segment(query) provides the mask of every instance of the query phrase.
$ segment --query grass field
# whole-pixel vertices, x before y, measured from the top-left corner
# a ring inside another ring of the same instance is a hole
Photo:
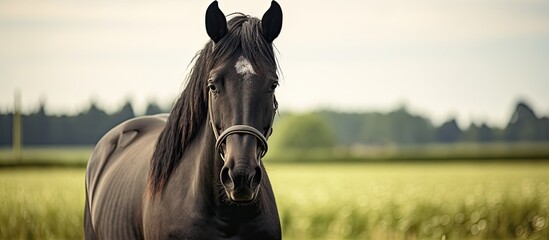
[[[15,155],[10,148],[0,148],[0,167],[5,166],[54,166],[85,167],[86,164],[93,150],[93,146],[66,146],[62,147],[57,146],[53,147],[27,147],[23,149],[22,155],[22,159],[16,159]]]
[[[548,185],[549,181],[549,164],[509,164],[392,164],[364,165],[316,165],[272,166],[271,170],[282,215],[286,236],[301,239],[311,238],[342,239],[386,239],[421,238],[440,239],[444,237],[451,239],[500,239],[517,238],[548,239],[547,223],[549,199]]]
[[[268,163],[267,168],[275,189],[285,239],[488,239],[549,239],[549,162],[524,162],[495,163],[421,163],[407,164],[401,163],[381,164],[290,164]],[[84,198],[83,184],[84,170],[80,168],[0,168],[0,239],[82,239],[82,210]]]
[[[549,159],[549,142],[523,142],[511,143],[495,142],[481,144],[473,143],[431,144],[400,146],[391,145],[383,146],[365,146],[339,147],[332,149],[319,149],[300,151],[283,150],[273,147],[265,157],[266,161],[281,162],[313,162],[318,163],[335,162],[378,162],[382,161],[423,162],[469,161],[473,162],[486,161],[519,161],[523,159],[530,159],[545,160]],[[25,147],[22,153],[22,159],[16,159],[10,148],[0,148],[0,167],[25,166],[48,166],[71,167],[85,167],[94,146],[51,146],[49,147]]]
[[[84,199],[84,169],[55,169],[49,168],[35,169],[0,169],[0,239],[82,239],[82,223]]]

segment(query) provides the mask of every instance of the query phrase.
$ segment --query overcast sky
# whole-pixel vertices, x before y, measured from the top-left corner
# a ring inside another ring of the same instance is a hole
[[[454,116],[464,128],[471,122],[489,121],[492,125],[504,126],[516,102],[524,98],[539,115],[549,115],[549,0],[351,0],[345,1],[279,0],[284,12],[284,29],[275,43],[279,51],[278,58],[284,74],[277,96],[283,111],[326,109],[349,111],[389,111],[404,104],[413,112],[431,117],[437,124]],[[129,98],[139,113],[143,113],[146,101],[154,100],[168,106],[182,90],[187,67],[196,51],[202,48],[208,38],[204,28],[204,12],[210,1],[62,0],[0,0],[0,112],[12,109],[14,89],[21,89],[25,111],[36,109],[41,98],[46,100],[48,113],[74,113],[87,108],[91,99],[109,111],[115,111]],[[237,11],[261,17],[271,4],[268,0],[231,0],[218,3],[226,14]]]

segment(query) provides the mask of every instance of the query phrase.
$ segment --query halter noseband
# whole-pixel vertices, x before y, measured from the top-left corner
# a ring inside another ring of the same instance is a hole
[[[264,136],[260,131],[253,127],[248,125],[235,125],[230,127],[226,129],[220,134],[213,120],[213,117],[211,105],[212,100],[211,97],[211,92],[209,92],[208,101],[208,105],[209,119],[214,135],[216,139],[215,149],[217,153],[219,153],[221,158],[225,161],[225,157],[221,146],[225,141],[228,136],[234,134],[248,134],[254,136],[260,143],[262,147],[261,153],[258,155],[260,159],[265,156],[268,150],[268,146],[267,139],[272,132],[272,126],[269,130],[267,137]]]

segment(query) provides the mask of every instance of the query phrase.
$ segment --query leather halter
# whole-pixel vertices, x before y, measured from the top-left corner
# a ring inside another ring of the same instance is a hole
[[[211,92],[209,92],[208,101],[208,107],[209,119],[214,135],[216,139],[215,149],[217,153],[219,153],[221,158],[225,161],[225,157],[221,146],[225,141],[228,136],[234,134],[248,134],[253,136],[261,143],[262,149],[258,156],[258,160],[265,156],[268,150],[267,138],[271,135],[272,131],[272,122],[268,133],[265,137],[260,131],[253,127],[248,125],[235,125],[230,127],[226,129],[220,134],[215,125],[213,118],[211,103],[212,101]]]

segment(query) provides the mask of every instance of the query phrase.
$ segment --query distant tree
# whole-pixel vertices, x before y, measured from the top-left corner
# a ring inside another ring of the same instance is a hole
[[[400,144],[418,144],[430,142],[433,140],[434,129],[430,121],[422,117],[410,114],[405,107],[401,107],[395,111],[391,112],[387,115],[388,119],[387,120],[390,124],[389,129],[392,142]]]
[[[13,119],[13,113],[0,113],[0,146],[11,146],[12,142]]]
[[[153,115],[158,114],[163,112],[162,110],[157,103],[153,102],[149,102],[146,109],[146,115]]]
[[[105,111],[99,108],[95,102],[92,102],[88,110],[81,113],[76,116],[72,117],[67,116],[59,118],[57,124],[55,132],[61,132],[64,134],[57,137],[60,142],[67,142],[70,144],[85,144],[96,143],[101,137],[101,136],[107,132],[109,127],[113,125],[111,118]]]
[[[346,145],[350,145],[359,143],[363,143],[362,135],[363,129],[369,125],[365,122],[367,117],[371,114],[367,113],[344,113],[329,111],[319,111],[318,115],[325,119],[327,123],[336,135],[336,140],[339,144]]]
[[[452,119],[444,123],[438,128],[436,130],[436,139],[438,142],[449,143],[458,141],[461,137],[462,132],[457,123],[455,119]]]
[[[112,120],[113,118],[113,123],[114,123],[112,127],[122,122],[135,117],[134,111],[132,106],[130,102],[129,101],[125,103],[121,109],[121,110],[111,115]]]
[[[361,134],[360,139],[362,144],[366,144],[381,145],[387,144],[396,143],[392,137],[391,122],[386,114],[376,113],[369,113],[362,116],[362,127],[355,130]]]
[[[484,123],[483,123],[478,130],[478,134],[477,141],[480,142],[488,142],[496,140],[496,137],[493,129],[488,126]]]
[[[49,118],[45,112],[45,102],[41,101],[38,111],[27,115],[22,115],[22,120],[23,128],[22,126],[23,144],[26,145],[44,145],[48,144],[51,140],[51,136]]]
[[[89,109],[86,111],[80,114],[80,115],[84,115],[91,116],[96,118],[103,117],[107,116],[107,113],[103,110],[99,108],[95,102],[92,102]]]
[[[464,131],[462,133],[461,141],[471,142],[475,142],[478,140],[479,128],[475,123],[471,123],[468,128]]]
[[[310,114],[305,115],[296,115],[288,116],[281,120],[276,126],[276,131],[273,135],[272,144],[280,150],[286,150],[290,149],[297,150],[303,150],[319,148],[329,148],[335,146],[336,142],[336,138],[332,129],[323,118],[318,115]]]
[[[504,134],[505,139],[509,141],[530,141],[541,140],[543,134],[539,128],[538,123],[538,118],[534,112],[527,104],[523,102],[519,102],[516,107],[507,126],[506,126]]]
[[[545,117],[544,117],[539,120],[539,124],[541,133],[541,140],[545,141],[549,141],[549,118]]]
[[[334,131],[337,137],[338,144],[348,145],[355,144],[414,144],[432,142],[434,134],[434,129],[428,119],[410,114],[404,106],[394,111],[387,114],[372,112],[374,113],[342,113],[326,111],[320,112]]]

